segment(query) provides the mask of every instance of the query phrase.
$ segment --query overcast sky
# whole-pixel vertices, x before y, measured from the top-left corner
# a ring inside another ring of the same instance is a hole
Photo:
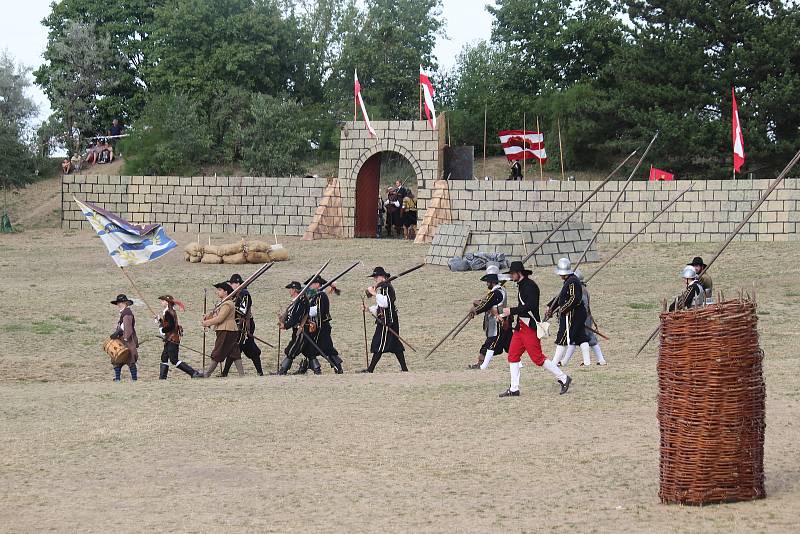
[[[40,21],[49,14],[51,0],[27,0],[23,2],[15,0],[0,0],[0,49],[7,50],[16,62],[35,68],[41,64],[43,51],[46,45],[47,33]],[[458,53],[465,44],[490,37],[492,17],[485,9],[486,4],[494,2],[483,0],[443,0],[443,13],[446,23],[446,38],[440,37],[437,42],[435,51],[440,67],[446,69],[452,66]],[[40,108],[38,123],[50,114],[47,98],[35,85],[31,95]]]

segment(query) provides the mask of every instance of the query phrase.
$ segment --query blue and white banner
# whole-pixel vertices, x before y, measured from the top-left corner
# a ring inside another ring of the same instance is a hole
[[[88,202],[82,202],[73,197],[84,215],[103,242],[117,266],[123,267],[145,263],[157,259],[176,247],[177,243],[168,237],[164,229],[158,224],[140,226],[132,224],[113,213],[98,207]]]

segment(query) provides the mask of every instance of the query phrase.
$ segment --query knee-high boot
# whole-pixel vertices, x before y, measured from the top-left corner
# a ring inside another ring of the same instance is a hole
[[[179,370],[183,371],[191,377],[196,377],[199,373],[190,366],[184,362],[183,361],[179,361],[176,366]]]
[[[160,365],[160,372],[159,379],[165,380],[167,378],[169,370],[169,364],[164,362],[163,361]]]
[[[138,379],[138,369],[136,363],[129,365],[129,369],[131,376],[131,380],[133,381],[137,381]]]
[[[401,371],[406,372],[408,371],[403,351],[398,351],[400,352],[395,353],[397,359],[400,365],[401,369]]]
[[[233,362],[232,360],[226,358],[221,374],[222,377],[227,377],[228,375]]]
[[[321,370],[321,366],[317,358],[313,357],[308,359],[308,364],[312,370],[315,375],[320,375],[322,374]]]
[[[293,360],[287,356],[282,360],[278,371],[278,375],[286,375],[291,367],[292,363]]]

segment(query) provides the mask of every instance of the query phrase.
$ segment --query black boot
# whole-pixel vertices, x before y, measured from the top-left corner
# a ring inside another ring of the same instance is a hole
[[[233,363],[232,359],[226,358],[220,377],[227,377]]]
[[[309,359],[308,364],[312,370],[315,375],[322,375],[320,363],[316,357],[314,357]]]
[[[378,363],[382,356],[382,353],[375,353],[366,370],[366,372],[373,373]]]
[[[131,376],[131,380],[133,381],[137,381],[138,379],[138,369],[136,363],[129,365],[129,369]]]
[[[298,368],[293,374],[296,375],[303,375],[307,373],[309,367],[309,363],[307,358],[303,357],[301,361]]]
[[[291,367],[293,359],[286,357],[281,361],[280,367],[278,371],[278,375],[286,375]]]
[[[196,377],[195,375],[199,373],[190,366],[184,362],[180,361],[177,366],[178,369],[184,372],[190,376],[191,377]]]
[[[261,361],[260,355],[251,358],[257,373],[260,377],[264,375]]]
[[[169,370],[169,364],[165,363],[161,363],[160,368],[160,374],[159,379],[163,379],[163,380],[167,379],[167,377]]]

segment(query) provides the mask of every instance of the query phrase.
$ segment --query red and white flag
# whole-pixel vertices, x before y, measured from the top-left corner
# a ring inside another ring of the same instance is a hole
[[[376,133],[371,124],[367,112],[363,99],[361,95],[361,87],[357,75],[357,71],[354,71],[354,87],[355,97],[356,101],[360,107],[366,126],[372,137],[376,137]]]
[[[420,83],[423,95],[423,106],[429,125],[436,130],[437,124],[434,102],[433,99],[435,95],[434,89],[428,74],[424,72],[422,66],[420,65],[419,83]]]
[[[741,167],[745,162],[745,155],[743,145],[743,139],[741,127],[739,119],[738,110],[734,89],[732,87],[732,128],[733,150],[734,172],[740,172]]]
[[[660,169],[655,168],[651,166],[650,170],[649,181],[670,181],[674,180],[674,174]]]
[[[543,134],[525,130],[506,130],[498,133],[503,148],[506,156],[509,161],[528,159],[536,159],[544,163],[547,161],[547,156],[545,151]]]

